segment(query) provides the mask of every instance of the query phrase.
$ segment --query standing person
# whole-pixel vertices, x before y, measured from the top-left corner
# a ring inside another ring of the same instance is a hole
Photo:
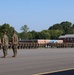
[[[1,58],[6,58],[7,56],[8,43],[8,36],[6,35],[6,31],[5,31],[2,38],[2,44],[3,48],[2,46],[4,56]]]
[[[16,57],[17,53],[17,49],[18,41],[18,36],[17,36],[15,31],[13,31],[12,39],[12,43],[13,55],[12,57]]]

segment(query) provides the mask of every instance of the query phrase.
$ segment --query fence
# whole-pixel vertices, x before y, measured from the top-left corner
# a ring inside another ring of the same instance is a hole
[[[24,43],[19,43],[18,45],[18,49],[27,49],[40,48],[73,48],[74,47],[74,43],[51,43],[45,44],[33,43],[28,43],[22,42]],[[11,49],[12,47],[12,45],[10,43],[8,48]],[[0,49],[2,49],[2,45],[0,43]]]

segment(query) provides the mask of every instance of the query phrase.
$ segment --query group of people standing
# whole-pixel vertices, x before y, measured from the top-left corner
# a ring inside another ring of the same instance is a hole
[[[3,57],[1,58],[6,58],[7,56],[7,52],[9,45],[9,41],[6,30],[3,34],[2,41],[2,45],[3,53]],[[16,31],[13,31],[11,42],[13,51],[13,56],[11,57],[16,57],[17,53],[17,49],[18,41],[18,37],[16,33]]]

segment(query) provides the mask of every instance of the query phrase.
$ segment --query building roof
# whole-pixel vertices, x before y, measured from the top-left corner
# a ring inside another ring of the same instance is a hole
[[[67,35],[59,36],[59,38],[74,38],[74,34],[65,34]]]

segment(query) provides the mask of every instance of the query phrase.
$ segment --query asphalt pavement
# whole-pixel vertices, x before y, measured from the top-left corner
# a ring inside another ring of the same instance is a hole
[[[37,49],[30,49],[18,50],[18,53],[16,58],[11,57],[13,56],[13,52],[12,50],[8,50],[8,54],[7,58],[1,58],[3,55],[3,53],[1,49],[0,51],[0,75],[32,75],[41,73],[54,71],[59,70],[67,69],[72,68],[74,68],[74,48],[47,48],[49,49],[44,48],[41,48]]]

